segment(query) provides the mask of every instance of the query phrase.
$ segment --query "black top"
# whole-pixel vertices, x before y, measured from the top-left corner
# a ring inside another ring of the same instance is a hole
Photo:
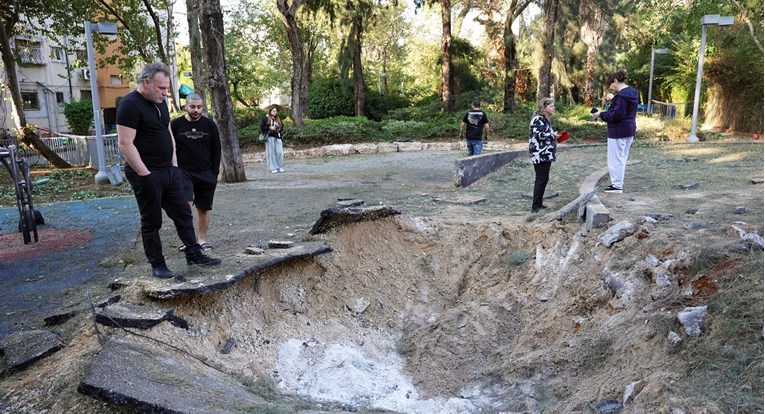
[[[218,176],[221,158],[221,145],[218,128],[214,122],[208,118],[203,116],[196,122],[189,121],[185,116],[174,119],[171,123],[171,127],[176,144],[176,152],[179,168],[194,172],[202,172],[210,170]]]
[[[463,121],[466,125],[466,140],[471,141],[483,140],[483,128],[486,123],[487,125],[489,121],[485,112],[479,109],[468,111],[463,118]]]
[[[167,168],[172,166],[173,146],[172,138],[168,126],[170,121],[168,108],[166,103],[155,104],[145,98],[135,90],[126,95],[120,102],[116,112],[116,124],[137,130],[134,143],[143,162],[149,170]],[[126,164],[126,168],[132,168]]]

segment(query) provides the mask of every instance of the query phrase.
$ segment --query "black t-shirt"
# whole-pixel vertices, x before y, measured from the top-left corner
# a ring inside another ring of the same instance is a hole
[[[471,141],[483,140],[483,128],[486,123],[487,125],[489,121],[485,112],[479,109],[475,109],[467,112],[463,118],[463,121],[466,125],[466,140]]]
[[[209,170],[218,175],[221,157],[221,148],[219,131],[215,123],[208,118],[203,116],[196,122],[191,122],[184,116],[171,121],[171,127],[176,144],[176,152],[179,168],[194,172],[203,172]]]
[[[170,122],[168,108],[165,102],[156,104],[146,99],[135,90],[124,97],[118,105],[116,113],[116,124],[137,130],[134,143],[143,162],[149,170],[167,168],[172,166],[173,146],[172,138],[168,126]],[[126,169],[131,167],[126,164]]]

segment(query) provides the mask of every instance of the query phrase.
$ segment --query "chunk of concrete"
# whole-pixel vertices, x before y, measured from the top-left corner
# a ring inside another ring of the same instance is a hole
[[[0,348],[6,356],[6,371],[10,373],[20,372],[39,360],[43,359],[62,349],[64,345],[62,340],[57,333],[40,330],[31,330],[12,333],[0,342]]]
[[[589,231],[603,226],[611,220],[610,212],[602,203],[598,202],[592,202],[587,204],[586,209],[586,226]]]
[[[686,332],[690,337],[697,338],[700,336],[707,318],[707,306],[701,306],[697,307],[687,307],[676,315],[683,326]]]
[[[611,247],[615,243],[635,233],[638,229],[638,225],[626,220],[624,220],[612,226],[598,237],[599,242],[607,247]]]

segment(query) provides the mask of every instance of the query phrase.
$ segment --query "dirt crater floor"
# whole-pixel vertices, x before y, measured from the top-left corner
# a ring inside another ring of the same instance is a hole
[[[733,223],[762,235],[763,189],[748,179],[762,177],[762,145],[752,144],[735,147],[635,147],[632,157],[645,160],[627,171],[632,184],[625,194],[600,196],[602,203],[614,211],[614,221],[631,220],[638,231],[609,248],[597,241],[604,228],[589,232],[573,216],[551,224],[528,212],[533,170],[526,162],[514,162],[464,190],[452,186],[454,152],[381,154],[294,161],[284,174],[269,174],[261,163],[248,165],[249,183],[220,186],[212,221],[213,254],[224,259],[222,273],[236,268],[243,247],[273,239],[325,240],[334,252],[270,269],[222,291],[195,298],[153,301],[141,295],[141,282],[149,273],[134,242],[119,254],[135,258],[126,265],[114,267],[110,277],[136,281],[122,291],[123,297],[174,309],[191,327],[185,331],[163,323],[145,333],[209,360],[240,379],[272,382],[276,391],[356,411],[379,409],[405,413],[590,413],[598,400],[622,400],[629,385],[641,383],[627,405],[630,413],[722,413],[739,403],[744,412],[762,412],[762,365],[750,365],[759,357],[728,349],[740,334],[762,345],[762,253],[741,250],[726,229]],[[26,412],[47,408],[52,412],[109,412],[110,408],[77,394],[65,383],[75,383],[98,347],[86,318],[70,324],[67,347],[49,359],[0,383],[6,407]],[[558,209],[577,196],[578,182],[605,163],[605,147],[564,151],[554,167],[548,192],[560,194],[546,203]],[[398,207],[403,215],[340,227],[318,236],[306,234],[321,210],[346,197]],[[708,392],[731,374],[689,369],[688,362],[705,356],[704,352],[731,355],[737,386],[732,399]],[[711,317],[701,338],[690,338],[676,319],[677,312],[689,306],[709,305]],[[171,268],[182,269],[182,256],[173,251],[175,239],[169,222],[163,234]],[[733,310],[744,313],[747,326],[724,341]],[[701,189],[690,192],[672,189],[673,183],[701,182]],[[720,298],[726,290],[749,304],[739,308]],[[236,344],[228,355],[218,352],[230,338]],[[682,339],[677,344],[667,339],[672,331]],[[689,229],[685,222],[701,222],[701,228]],[[659,212],[668,220],[644,219]],[[734,214],[736,206],[746,206],[746,214]],[[701,387],[688,379],[709,379]],[[699,254],[710,261],[699,264]]]

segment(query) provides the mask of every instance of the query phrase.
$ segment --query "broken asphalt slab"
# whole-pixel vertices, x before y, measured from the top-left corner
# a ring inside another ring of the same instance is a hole
[[[0,349],[6,357],[6,366],[5,371],[12,373],[22,371],[35,362],[53,354],[63,348],[63,343],[59,335],[51,332],[40,330],[32,330],[13,333],[0,341]]]
[[[243,385],[231,379],[228,375],[193,358],[156,345],[136,344],[123,339],[111,338],[106,342],[77,389],[82,394],[116,405],[144,413],[197,413],[201,414],[267,412],[271,404],[251,392]]]
[[[332,252],[331,247],[324,241],[304,243],[287,249],[268,249],[261,255],[247,255],[256,262],[248,266],[243,270],[235,274],[226,275],[213,273],[203,276],[191,278],[183,282],[170,282],[155,278],[146,282],[144,289],[144,294],[154,299],[166,299],[191,296],[198,296],[223,290],[249,275],[256,274],[270,267],[294,260]]]
[[[345,207],[341,208],[337,207],[324,210],[320,213],[320,217],[309,232],[312,235],[324,233],[335,227],[346,224],[364,221],[370,221],[394,215],[400,214],[400,211],[390,206],[376,206],[372,207]]]

